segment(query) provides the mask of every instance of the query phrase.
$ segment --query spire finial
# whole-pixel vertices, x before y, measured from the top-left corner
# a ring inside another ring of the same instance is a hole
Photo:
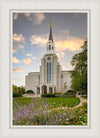
[[[53,41],[52,30],[52,22],[50,22],[50,31],[49,36],[49,40],[52,40],[53,43]]]
[[[52,22],[50,22],[50,28],[52,28]]]

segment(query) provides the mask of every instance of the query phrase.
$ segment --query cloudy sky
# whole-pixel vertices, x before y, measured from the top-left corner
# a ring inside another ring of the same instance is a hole
[[[35,72],[39,71],[39,67],[41,64],[41,59],[45,53],[49,34],[50,26],[49,27],[50,22],[52,22],[53,40],[54,38],[55,48],[56,52],[59,58],[59,61],[62,66],[63,70],[71,70],[73,69],[70,63],[73,56],[77,53],[81,51],[80,46],[82,46],[84,42],[84,41],[87,37],[87,14],[85,13],[32,13],[26,12],[28,13],[13,13],[13,84],[20,86],[22,85],[25,86],[25,75],[26,75],[30,72]]]

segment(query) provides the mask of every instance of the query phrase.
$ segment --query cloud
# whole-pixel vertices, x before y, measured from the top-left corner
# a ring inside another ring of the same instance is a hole
[[[35,57],[32,57],[34,61],[39,61],[39,59]]]
[[[60,37],[57,38],[55,35],[55,48],[57,52],[63,52],[68,49],[72,51],[76,51],[82,49],[80,48],[84,43],[85,39],[81,38],[72,37],[67,35],[64,36],[67,36],[64,40]],[[47,37],[48,39],[48,34],[43,35],[45,36],[34,35],[33,34],[30,38],[31,45],[35,45],[34,44],[41,47],[45,47],[48,40]],[[61,32],[63,33],[66,34],[64,33],[68,34],[68,31],[66,30]],[[65,53],[62,53],[62,57],[63,55]]]
[[[31,45],[37,44],[35,45],[45,46],[47,42],[47,38],[43,37],[44,36],[32,35],[30,38]]]
[[[15,21],[18,17],[18,13],[14,13],[13,16],[13,17]]]
[[[64,38],[66,39],[63,39],[60,37],[57,38],[55,35],[55,50],[58,52],[63,52],[67,50],[75,51],[80,50],[81,50],[81,47],[84,43],[85,39],[81,38],[73,37],[66,35],[64,36],[68,36]],[[30,38],[31,45],[36,45],[42,47],[46,47],[46,43],[48,42],[47,36],[49,35],[45,34],[44,36],[34,35],[33,34]],[[64,53],[60,53],[61,54],[59,56],[63,57],[64,55]],[[63,30],[62,33],[68,33],[68,32],[66,29],[65,32]]]
[[[24,42],[25,44],[25,37],[24,39],[23,34],[15,34],[17,33],[13,34],[13,40],[17,42]]]
[[[30,57],[35,61],[39,61],[39,59],[35,57],[32,56],[32,53],[28,53],[26,54],[29,58]]]
[[[46,18],[44,14],[42,13],[24,13],[24,16],[35,25],[37,25],[41,24],[44,19]]]
[[[13,83],[19,80],[15,78],[14,78],[12,79]]]
[[[18,46],[17,44],[17,48],[20,49],[24,49],[24,45],[19,44]]]
[[[63,58],[65,54],[64,52],[58,52],[60,53],[56,53],[58,57],[59,58]]]
[[[15,67],[14,66],[13,71],[19,72],[23,72],[23,69],[20,67]]]
[[[17,52],[14,48],[12,52],[14,53],[18,53]]]
[[[32,53],[28,53],[26,54],[28,57],[32,57]]]
[[[15,57],[13,57],[13,62],[16,63],[20,63],[20,61]]]
[[[67,36],[69,36],[69,30],[61,30],[59,33],[62,35]]]
[[[25,13],[24,15],[27,17],[28,17],[32,14],[30,13]]]
[[[32,64],[32,62],[30,58],[27,58],[22,61],[26,64],[30,64],[28,65]]]
[[[21,79],[25,79],[25,76],[20,76]]]
[[[55,46],[56,50],[56,51],[60,52],[61,51],[66,51],[64,50],[68,49],[72,51],[80,50],[80,47],[84,44],[84,40],[86,39],[77,38],[73,37],[67,37],[67,39],[65,40],[61,40],[55,41],[56,48]]]
[[[68,68],[66,66],[62,66],[62,69],[65,70]]]
[[[19,50],[23,51],[24,47],[24,45],[20,44],[18,44],[14,43],[13,46],[13,53],[18,53]]]
[[[69,67],[73,67],[70,62],[68,65]]]
[[[42,13],[34,13],[35,19],[35,24],[41,24],[44,19],[45,19],[45,15]]]
[[[20,49],[24,49],[24,45],[18,44],[14,44],[13,47],[14,52],[16,53],[17,51],[16,50]]]

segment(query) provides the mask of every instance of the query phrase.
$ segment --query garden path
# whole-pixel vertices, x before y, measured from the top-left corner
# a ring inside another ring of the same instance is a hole
[[[81,106],[88,101],[87,100],[87,99],[82,97],[78,95],[75,97],[78,97],[80,99],[80,103],[77,105],[71,108],[72,109],[74,109]]]

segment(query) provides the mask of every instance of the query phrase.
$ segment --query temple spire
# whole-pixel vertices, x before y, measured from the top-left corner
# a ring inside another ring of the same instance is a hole
[[[53,43],[53,39],[52,30],[52,22],[50,22],[50,31],[49,36],[49,40],[52,40]]]

